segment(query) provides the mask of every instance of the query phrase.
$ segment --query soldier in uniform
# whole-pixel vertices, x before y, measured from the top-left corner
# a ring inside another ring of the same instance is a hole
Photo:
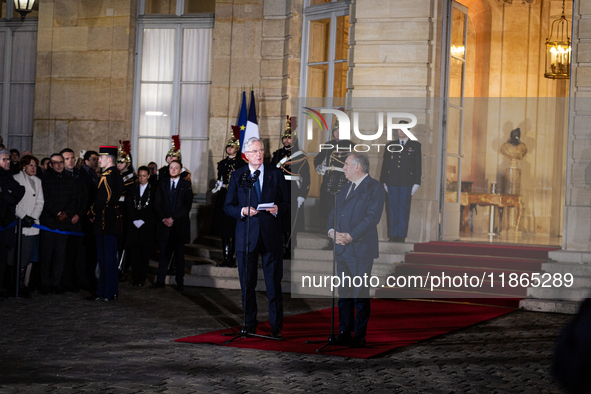
[[[117,163],[117,168],[120,173],[124,183],[124,190],[122,195],[120,198],[120,202],[124,202],[126,193],[133,188],[138,182],[138,177],[133,168],[131,161],[131,148],[130,141],[126,140],[127,141],[120,141],[121,145],[118,150]]]
[[[180,147],[180,135],[172,135],[171,148],[167,153],[166,158],[165,156],[166,163],[163,167],[158,170],[158,182],[164,178],[169,178],[169,165],[173,160],[177,160],[182,163],[182,157]],[[181,173],[180,178],[191,182],[191,172],[183,167]]]
[[[101,272],[95,299],[107,301],[116,299],[118,295],[118,284],[119,280],[118,271],[117,242],[117,235],[120,231],[117,205],[120,197],[123,192],[123,180],[116,166],[118,151],[117,146],[101,146],[99,152],[99,165],[104,171],[100,178],[95,199],[89,214],[93,222],[97,245],[97,257]]]
[[[322,149],[314,159],[314,165],[316,170],[323,178],[320,190],[320,199],[319,203],[320,209],[320,220],[323,224],[327,222],[328,217],[334,206],[334,196],[328,192],[328,188],[329,180],[334,177],[344,176],[342,169],[349,153],[353,151],[355,145],[352,141],[339,139],[339,127],[337,121],[332,130],[333,139],[325,143],[327,149]]]
[[[133,168],[131,161],[131,146],[130,141],[126,140],[127,141],[120,141],[120,145],[117,158],[117,168],[121,175],[124,185],[123,192],[119,199],[119,212],[121,216],[120,220],[121,228],[123,229],[128,227],[129,216],[125,202],[125,196],[133,191],[138,182],[138,177]],[[117,238],[118,250],[118,255],[121,259],[126,245],[127,245],[126,238],[127,231],[121,231]],[[126,267],[122,267],[120,280],[125,280]]]
[[[220,161],[217,165],[218,176],[217,177],[216,186],[212,192],[218,193],[214,209],[214,218],[212,228],[212,235],[221,236],[223,248],[223,262],[217,265],[221,267],[236,267],[236,262],[234,258],[235,244],[235,236],[236,220],[224,213],[223,207],[226,199],[228,185],[233,172],[247,164],[241,157],[239,139],[233,137],[228,140],[225,147],[227,157]]]
[[[291,259],[291,245],[297,238],[297,232],[304,230],[305,224],[304,212],[302,206],[308,195],[310,184],[310,171],[306,153],[299,148],[296,139],[297,117],[288,117],[287,122],[287,127],[282,136],[282,142],[284,146],[273,153],[271,164],[282,171],[293,200],[297,200],[297,204],[292,204],[290,216],[285,215],[282,219],[282,225],[284,236],[284,259]]]
[[[392,141],[386,145],[384,152],[382,168],[380,180],[388,194],[389,219],[390,235],[389,240],[392,242],[404,242],[407,235],[409,220],[412,194],[413,195],[419,187],[421,179],[421,162],[422,158],[421,151],[421,144],[417,141],[410,140],[406,134],[399,128],[398,133],[399,139]],[[408,124],[407,121],[401,120],[398,124]]]

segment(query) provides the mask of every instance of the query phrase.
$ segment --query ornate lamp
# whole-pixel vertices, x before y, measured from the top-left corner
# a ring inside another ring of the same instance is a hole
[[[550,37],[546,39],[546,58],[545,77],[551,79],[570,79],[571,48],[570,31],[571,27],[570,23],[565,16],[565,0],[563,0],[561,19],[553,20],[550,31]]]
[[[26,15],[31,12],[34,4],[35,0],[14,0],[14,4],[16,9],[21,15],[21,21],[23,21],[24,22]]]

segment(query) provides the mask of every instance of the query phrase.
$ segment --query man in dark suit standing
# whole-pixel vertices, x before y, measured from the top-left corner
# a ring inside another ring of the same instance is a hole
[[[410,213],[412,195],[416,192],[420,185],[421,177],[421,144],[417,141],[410,140],[406,134],[399,128],[398,133],[399,139],[388,143],[384,152],[380,181],[388,193],[390,238],[390,242],[404,242],[407,235]],[[408,124],[407,121],[401,120],[398,124]]]
[[[365,337],[370,314],[369,286],[355,287],[353,277],[371,276],[374,259],[379,256],[379,250],[377,226],[380,220],[384,205],[385,193],[380,183],[369,176],[369,161],[366,154],[354,152],[347,157],[343,168],[346,177],[350,182],[346,184],[337,196],[336,207],[337,211],[336,220],[336,227],[334,227],[335,209],[331,211],[328,223],[328,236],[333,239],[336,244],[336,259],[338,276],[351,278],[349,283],[345,279],[339,288],[339,322],[340,332],[336,339],[340,344],[361,347],[365,346],[366,341]]]
[[[258,254],[262,255],[264,277],[269,305],[269,319],[273,338],[280,338],[283,324],[283,311],[281,281],[283,276],[283,239],[281,217],[290,213],[290,195],[281,171],[269,165],[263,165],[264,149],[262,142],[257,138],[252,137],[243,146],[249,165],[236,170],[230,180],[224,210],[226,214],[237,219],[236,234],[236,248],[238,259],[238,265],[242,294],[242,303],[245,315],[246,333],[256,333],[257,319],[256,321],[257,309],[255,291],[257,281],[257,271]],[[248,199],[248,189],[242,186],[249,181],[254,182],[251,193],[251,205]],[[272,207],[261,211],[256,209],[260,203],[272,203]],[[249,239],[246,241],[247,229],[247,216],[250,216],[250,228]],[[247,244],[249,254],[247,259]]]
[[[184,249],[185,244],[190,242],[190,212],[193,200],[193,194],[191,182],[181,177],[182,165],[180,161],[176,159],[170,162],[168,169],[169,176],[161,178],[156,189],[155,204],[156,215],[158,220],[157,229],[160,251],[160,257],[156,282],[150,288],[165,288],[165,280],[169,263],[173,253],[176,264],[176,287],[178,291],[184,291],[185,264]]]

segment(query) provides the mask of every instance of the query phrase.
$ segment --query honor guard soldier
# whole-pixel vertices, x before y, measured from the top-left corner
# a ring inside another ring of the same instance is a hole
[[[234,258],[235,246],[235,236],[236,220],[224,212],[223,208],[227,194],[227,189],[233,172],[238,169],[243,167],[248,164],[241,158],[240,147],[240,143],[238,138],[234,137],[228,140],[226,144],[225,149],[227,156],[217,164],[217,178],[216,185],[212,192],[217,194],[214,210],[214,218],[212,228],[212,234],[222,238],[223,254],[223,262],[217,265],[221,267],[236,267],[236,262]],[[233,128],[238,126],[232,126]]]
[[[101,273],[95,300],[102,300],[107,301],[116,299],[118,295],[118,284],[119,280],[117,250],[117,236],[121,229],[118,216],[118,203],[123,190],[123,181],[116,165],[118,146],[101,146],[99,152],[99,165],[104,171],[100,178],[94,203],[90,211],[90,216],[93,223],[97,246],[97,258]]]
[[[310,184],[310,173],[307,154],[298,147],[296,130],[297,126],[297,117],[287,117],[287,127],[282,136],[283,147],[274,152],[272,157],[271,164],[282,171],[292,198],[292,200],[297,200],[297,204],[292,204],[290,216],[285,215],[282,219],[282,225],[284,236],[284,259],[291,259],[291,243],[297,239],[297,232],[303,231],[305,227],[305,221],[304,212],[302,206],[308,195]]]
[[[124,201],[127,191],[134,188],[138,181],[138,177],[133,168],[131,164],[131,148],[130,141],[126,140],[127,141],[120,141],[120,146],[118,150],[117,164],[117,168],[120,173],[124,183],[124,190],[122,195],[120,198],[120,202]]]
[[[421,144],[417,141],[410,140],[406,134],[399,128],[398,133],[399,139],[392,141],[386,145],[384,152],[382,168],[380,180],[388,194],[389,220],[390,235],[389,240],[392,242],[405,242],[408,229],[412,196],[419,187],[421,179],[421,162],[422,158],[421,151]],[[398,124],[408,124],[407,121],[401,120]]]
[[[319,203],[320,211],[320,219],[322,224],[325,224],[334,205],[334,196],[329,193],[328,188],[329,180],[333,177],[338,177],[343,176],[343,167],[348,154],[353,151],[355,145],[352,141],[339,139],[339,126],[337,121],[334,125],[332,131],[333,140],[325,142],[324,147],[314,159],[314,165],[316,170],[319,175],[323,175],[323,178],[320,190],[320,199]],[[328,247],[332,250],[332,244]]]
[[[180,147],[181,147],[180,136],[178,135],[172,135],[171,148],[167,153],[165,160],[167,164],[160,168],[158,172],[158,181],[169,177],[169,164],[175,159],[182,163],[182,157]],[[180,178],[191,182],[191,172],[183,167],[181,173]]]
[[[131,146],[130,141],[126,140],[127,141],[120,141],[120,146],[118,151],[117,164],[117,168],[121,175],[124,185],[123,192],[119,199],[119,212],[121,216],[120,220],[121,222],[122,228],[127,228],[127,222],[129,218],[125,202],[125,196],[132,191],[138,182],[138,177],[133,168],[131,161]],[[124,261],[124,251],[126,243],[126,236],[127,232],[123,231],[118,235],[118,254],[120,261]],[[125,280],[125,275],[126,267],[121,264],[121,280]]]

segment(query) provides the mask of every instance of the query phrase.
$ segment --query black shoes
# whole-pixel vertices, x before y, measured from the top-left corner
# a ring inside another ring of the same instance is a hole
[[[366,341],[365,336],[354,336],[352,337],[350,332],[341,331],[337,336],[335,344],[341,346],[348,346],[354,348],[362,348],[366,347]]]
[[[350,332],[342,331],[337,335],[336,340],[336,345],[345,346],[350,346],[350,345],[352,341],[352,337]]]
[[[256,334],[256,327],[243,326],[241,330],[241,333],[252,334]]]
[[[183,292],[185,290],[185,286],[181,284],[182,285],[176,285],[176,290],[179,292]]]
[[[166,286],[162,283],[158,282],[155,283],[150,286],[150,289],[160,289],[165,287]]]
[[[272,328],[271,335],[272,337],[277,339],[281,339],[282,338],[281,329],[275,328],[273,330]]]
[[[405,237],[391,236],[389,238],[389,242],[400,243],[405,243]]]
[[[350,347],[358,348],[362,348],[366,347],[366,341],[365,337],[358,336],[354,336],[351,342]]]

